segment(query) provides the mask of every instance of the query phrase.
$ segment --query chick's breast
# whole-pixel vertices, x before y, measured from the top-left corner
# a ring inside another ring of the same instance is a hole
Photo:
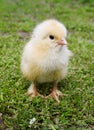
[[[25,48],[23,52],[21,68],[23,73],[25,77],[34,82],[34,81],[37,82],[47,82],[58,81],[62,79],[65,75],[67,71],[67,65],[68,55],[67,48],[63,49],[65,50],[65,54],[64,51],[59,54],[58,54],[53,50],[50,51],[49,47],[50,46],[46,45],[45,46],[41,44],[37,45],[36,46],[32,44],[32,41],[28,43]],[[65,61],[63,60],[65,57]]]

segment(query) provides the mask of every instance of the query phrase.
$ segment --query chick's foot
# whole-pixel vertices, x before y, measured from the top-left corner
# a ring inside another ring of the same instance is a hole
[[[39,96],[44,97],[42,95],[38,93],[36,85],[32,84],[29,88],[27,92],[27,93],[31,98],[32,99],[37,96]]]
[[[62,94],[63,93],[56,88],[58,87],[53,87],[53,89],[51,93],[52,94],[50,94],[44,98],[47,98],[52,97],[54,99],[59,103],[60,102],[59,97],[64,95]]]

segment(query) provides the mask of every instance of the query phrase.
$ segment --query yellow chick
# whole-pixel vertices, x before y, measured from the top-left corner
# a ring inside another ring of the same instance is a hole
[[[59,96],[62,96],[62,92],[60,92],[57,88],[57,84],[65,77],[67,73],[68,63],[69,59],[72,54],[70,50],[67,47],[67,40],[66,42],[67,31],[64,25],[58,21],[54,19],[50,19],[43,22],[36,26],[32,34],[32,38],[30,40],[25,46],[23,51],[21,65],[21,69],[23,73],[24,76],[32,82],[32,83],[27,92],[31,97],[32,98],[36,96],[42,96],[37,92],[37,88],[36,84],[39,83],[49,82],[53,82],[53,88],[51,94],[50,94],[44,98],[53,97],[58,103],[59,101]]]

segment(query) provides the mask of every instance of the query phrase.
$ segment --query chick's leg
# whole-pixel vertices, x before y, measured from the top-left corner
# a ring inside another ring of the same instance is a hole
[[[51,94],[50,94],[45,98],[51,97],[55,99],[58,103],[60,102],[59,99],[60,96],[63,96],[62,92],[57,89],[57,83],[54,83],[54,86],[52,90]]]
[[[29,88],[27,92],[27,93],[31,98],[32,99],[36,96],[41,96],[42,98],[42,95],[38,93],[37,88],[35,84],[32,84]]]

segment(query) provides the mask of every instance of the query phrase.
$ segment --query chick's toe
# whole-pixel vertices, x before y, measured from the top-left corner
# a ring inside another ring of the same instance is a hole
[[[27,93],[31,98],[32,99],[37,96],[39,96],[44,97],[39,93],[38,93],[36,85],[32,84],[29,88],[27,92]]]
[[[59,103],[60,102],[59,99],[60,96],[63,96],[62,92],[57,89],[57,87],[53,87],[53,89],[51,93],[47,96],[45,97],[47,98],[51,97]]]

